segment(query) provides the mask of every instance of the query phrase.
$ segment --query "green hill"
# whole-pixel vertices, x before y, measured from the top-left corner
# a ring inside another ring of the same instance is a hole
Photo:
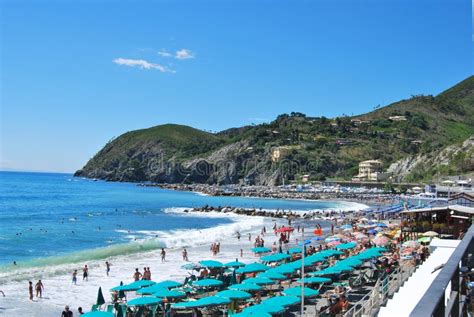
[[[351,117],[345,116],[331,119],[323,117],[309,117],[300,113],[282,114],[270,123],[231,129],[212,134],[189,127],[169,124],[125,133],[109,143],[75,175],[119,181],[190,182],[221,183],[231,183],[248,182],[258,184],[278,184],[284,180],[294,180],[308,173],[313,180],[320,180],[330,177],[349,179],[357,173],[358,162],[368,159],[381,159],[386,169],[393,163],[416,157],[424,164],[412,165],[413,171],[399,171],[408,179],[414,180],[433,175],[433,169],[427,165],[428,157],[434,163],[433,156],[449,146],[456,147],[474,134],[474,77],[472,76],[436,96],[415,96],[375,110],[369,113]],[[279,147],[284,153],[279,160],[272,160],[272,151]],[[442,170],[442,173],[456,173],[450,168]],[[464,158],[469,163],[469,156]]]

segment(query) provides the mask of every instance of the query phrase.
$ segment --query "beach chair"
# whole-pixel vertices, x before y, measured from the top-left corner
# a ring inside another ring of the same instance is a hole
[[[107,305],[107,310],[105,311],[112,313],[113,313],[114,307],[114,305]]]
[[[94,305],[96,304],[92,305],[91,310],[92,312],[97,311],[99,310],[100,306],[101,305]]]
[[[158,305],[152,305],[151,307],[150,305],[151,317],[153,317],[157,316]]]
[[[144,307],[140,307],[136,313],[135,313],[134,317],[143,317],[144,311]]]

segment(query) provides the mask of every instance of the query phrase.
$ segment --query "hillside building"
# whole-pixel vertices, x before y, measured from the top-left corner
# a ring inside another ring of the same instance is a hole
[[[368,160],[359,163],[359,173],[355,178],[356,180],[363,181],[379,181],[385,179],[387,175],[386,173],[383,173],[383,169],[382,162],[379,160]]]

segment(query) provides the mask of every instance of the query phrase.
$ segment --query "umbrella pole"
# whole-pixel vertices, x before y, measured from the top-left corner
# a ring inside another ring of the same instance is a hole
[[[302,260],[301,279],[302,280],[301,287],[301,317],[303,317],[304,313],[304,263],[305,253],[305,249],[304,230],[302,233]]]

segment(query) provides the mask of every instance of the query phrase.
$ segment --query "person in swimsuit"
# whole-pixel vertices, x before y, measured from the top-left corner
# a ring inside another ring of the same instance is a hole
[[[89,281],[88,280],[88,267],[86,264],[83,269],[83,280]]]
[[[42,280],[38,280],[38,281],[35,286],[36,292],[36,297],[38,297],[42,298],[42,292],[44,289],[44,287],[41,281]]]
[[[107,261],[105,262],[106,268],[106,275],[109,276],[110,268],[111,264]]]
[[[133,275],[134,281],[139,281],[142,276],[142,275],[139,271],[137,267],[136,270],[134,274]]]
[[[33,298],[33,284],[30,280],[29,283],[29,288],[28,286],[29,292],[29,298],[32,302]]]
[[[186,248],[184,248],[182,252],[183,261],[188,261],[188,254]]]
[[[75,286],[77,283],[77,270],[74,270],[72,276],[72,282]]]
[[[162,248],[161,251],[160,256],[161,254],[161,259],[162,263],[166,261],[166,252],[164,248]]]
[[[69,306],[65,306],[65,308],[61,315],[61,317],[73,317],[73,315],[72,311],[69,310]]]

